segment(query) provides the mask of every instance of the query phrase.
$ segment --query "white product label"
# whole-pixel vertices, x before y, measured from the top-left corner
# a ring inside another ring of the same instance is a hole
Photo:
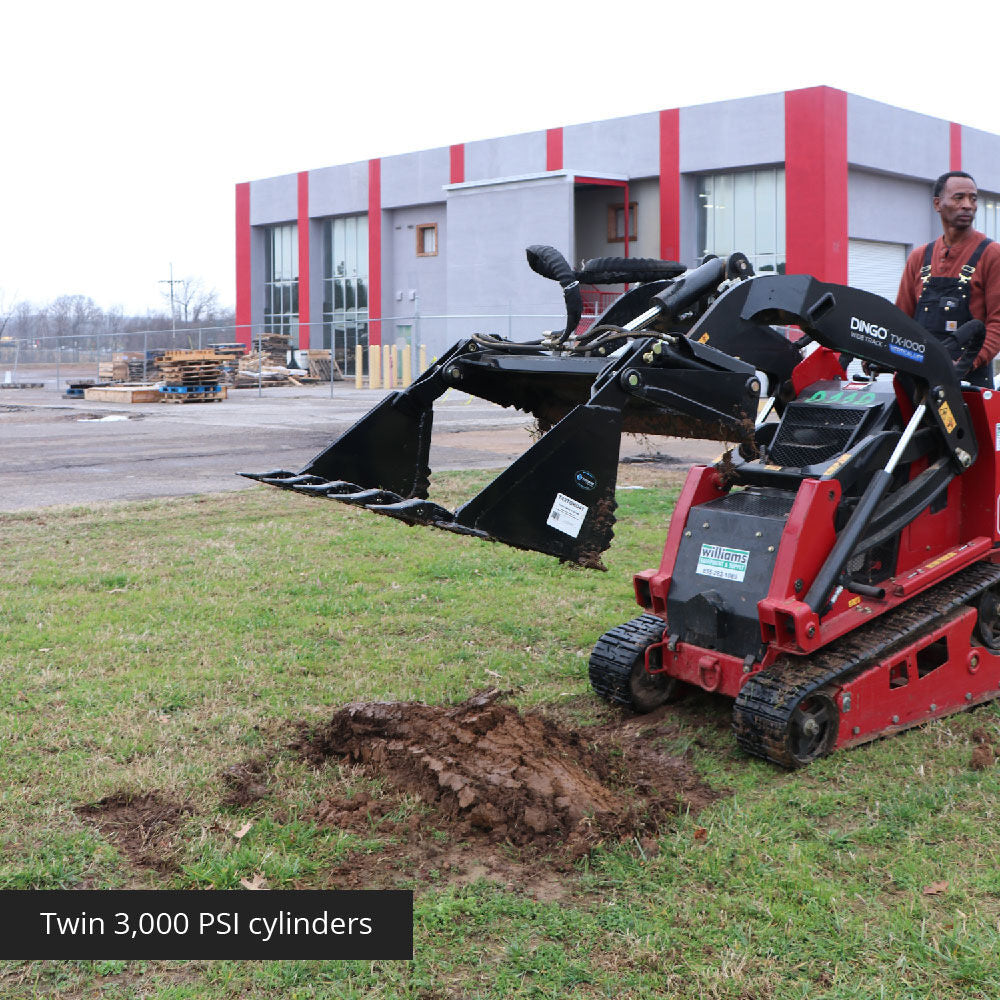
[[[1000,423],[995,424],[995,450],[1000,452]]]
[[[751,552],[719,545],[706,543],[702,545],[695,573],[706,576],[743,583]]]
[[[547,525],[574,538],[578,537],[581,527],[589,509],[588,507],[561,493],[557,493],[556,497],[547,520]]]

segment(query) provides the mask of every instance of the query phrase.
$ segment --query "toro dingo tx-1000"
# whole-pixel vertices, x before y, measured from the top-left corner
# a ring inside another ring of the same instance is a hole
[[[688,271],[668,262],[601,260],[575,273],[552,248],[532,247],[528,262],[564,287],[567,327],[528,345],[477,335],[457,345],[408,388],[389,396],[300,471],[251,474],[264,483],[351,503],[407,521],[488,538],[596,567],[613,534],[618,449],[621,432],[702,437],[734,444],[716,465],[691,468],[675,508],[659,568],[635,574],[635,595],[645,613],[605,633],[589,659],[592,687],[607,699],[648,712],[692,685],[733,697],[735,734],[743,749],[787,767],[992,699],[1000,693],[1000,399],[994,391],[961,381],[983,331],[975,322],[960,330],[951,350],[880,296],[802,276],[753,275],[741,254]],[[547,433],[474,498],[453,512],[427,500],[432,402],[451,387],[534,414]],[[641,282],[579,335],[579,282]],[[865,361],[871,376],[850,381],[844,372],[850,358]],[[793,343],[769,324],[797,325],[805,336]]]

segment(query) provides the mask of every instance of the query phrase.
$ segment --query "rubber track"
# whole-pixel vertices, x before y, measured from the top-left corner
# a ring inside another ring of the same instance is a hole
[[[787,769],[799,766],[787,752],[785,737],[793,712],[804,699],[827,685],[845,680],[940,625],[946,616],[1000,581],[1000,566],[979,563],[959,573],[953,578],[922,593],[895,610],[852,632],[809,657],[784,656],[746,682],[735,701],[733,727],[739,746],[748,753],[765,758]]]
[[[596,643],[589,662],[589,675],[592,686],[596,693],[606,700],[632,708],[629,680],[636,657],[642,655],[651,642],[661,642],[666,625],[662,619],[652,614],[643,615],[608,631]]]

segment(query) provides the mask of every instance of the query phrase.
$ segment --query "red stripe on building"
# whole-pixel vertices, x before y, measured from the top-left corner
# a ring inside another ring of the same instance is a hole
[[[950,125],[950,142],[949,171],[958,171],[962,170],[962,125],[952,122]]]
[[[381,182],[381,162],[379,158],[369,160],[368,181],[369,279],[368,309],[369,317],[369,345],[378,346],[382,343],[381,330],[382,283],[381,279],[382,251],[381,239],[382,235]]]
[[[559,127],[546,130],[546,171],[563,170],[563,128]]]
[[[659,150],[660,258],[666,260],[680,260],[680,154],[679,109],[661,110],[659,117]]]
[[[847,94],[825,86],[785,92],[786,245],[786,273],[806,273],[825,281],[846,283],[848,278],[848,179],[847,156]]]
[[[308,350],[310,346],[311,315],[310,306],[310,273],[309,176],[308,170],[297,174],[297,225],[299,270],[298,281],[299,333],[299,349]]]
[[[455,184],[464,183],[465,179],[465,149],[464,144],[453,144],[450,148],[450,183]]]
[[[236,340],[249,348],[252,340],[251,324],[252,320],[251,295],[252,282],[251,259],[250,190],[250,183],[236,184],[235,214],[236,234]]]

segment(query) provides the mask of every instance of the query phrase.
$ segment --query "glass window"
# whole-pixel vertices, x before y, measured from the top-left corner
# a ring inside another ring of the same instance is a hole
[[[625,242],[625,208],[623,204],[608,205],[608,242]],[[629,243],[637,239],[637,202],[630,202],[629,206],[628,225]]]
[[[346,216],[323,220],[323,272],[324,304],[322,341],[324,348],[332,349],[334,358],[345,376],[355,374],[356,352],[358,345],[367,350],[368,338],[367,286],[368,268],[368,216]]]
[[[437,241],[437,224],[423,224],[416,226],[416,252],[417,256],[434,256],[438,254]]]
[[[291,223],[265,228],[265,238],[264,332],[293,335],[298,331],[298,239],[297,224]]]
[[[988,237],[996,241],[1000,240],[1000,234],[998,234],[998,221],[1000,221],[1000,200],[995,196],[985,194],[979,191],[978,205],[974,223],[974,228],[982,232]]]
[[[711,254],[724,258],[736,251],[744,252],[757,272],[776,271],[783,273],[785,264],[785,225],[784,170],[780,168],[765,169],[705,175],[700,178],[698,192],[697,233],[700,257]]]

